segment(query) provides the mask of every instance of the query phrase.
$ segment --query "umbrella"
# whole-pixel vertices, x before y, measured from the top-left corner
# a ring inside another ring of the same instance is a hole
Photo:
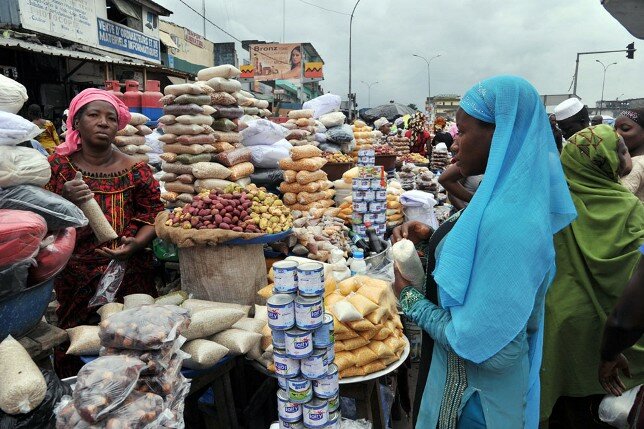
[[[403,116],[407,114],[413,115],[416,111],[409,107],[402,104],[396,103],[390,103],[388,104],[384,104],[368,110],[361,115],[365,120],[369,121],[373,121],[381,117],[386,117],[389,121],[393,121],[397,116]]]

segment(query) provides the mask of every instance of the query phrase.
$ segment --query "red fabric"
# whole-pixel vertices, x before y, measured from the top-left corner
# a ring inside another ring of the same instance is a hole
[[[36,258],[37,265],[30,268],[29,275],[29,285],[38,284],[49,279],[66,265],[74,249],[76,241],[76,230],[71,227],[60,231],[56,234],[54,243],[41,249]]]
[[[47,226],[44,218],[37,214],[31,212],[18,210],[0,209],[0,267],[8,266],[25,259],[33,257],[38,250],[41,243],[47,232]]]
[[[422,156],[426,156],[427,142],[431,136],[429,132],[425,130],[416,143],[412,141],[409,143],[411,144],[410,151],[412,153],[418,153],[422,155]],[[411,140],[412,136],[411,130],[407,130],[404,136]]]

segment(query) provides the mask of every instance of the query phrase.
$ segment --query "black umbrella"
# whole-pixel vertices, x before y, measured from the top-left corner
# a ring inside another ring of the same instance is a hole
[[[367,110],[360,115],[367,121],[375,121],[381,117],[385,117],[390,121],[394,121],[396,117],[403,116],[407,114],[412,115],[417,111],[405,105],[397,103],[387,103],[389,104],[384,104],[371,109]]]

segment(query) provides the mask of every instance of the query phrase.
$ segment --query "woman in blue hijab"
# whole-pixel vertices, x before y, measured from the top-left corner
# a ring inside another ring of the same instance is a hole
[[[442,236],[435,249],[435,268],[428,285],[437,284],[436,303],[414,288],[397,272],[395,287],[406,315],[434,340],[431,363],[420,406],[416,428],[537,428],[539,416],[539,372],[542,344],[544,295],[555,273],[553,235],[571,222],[577,215],[566,184],[546,112],[536,90],[524,79],[512,76],[498,76],[478,83],[463,96],[456,117],[459,133],[454,143],[455,163],[464,177],[485,174],[485,178],[467,208],[446,224],[452,229],[446,234],[439,229],[435,235]],[[431,237],[430,227],[411,221],[394,231],[394,241],[405,238],[418,242]]]

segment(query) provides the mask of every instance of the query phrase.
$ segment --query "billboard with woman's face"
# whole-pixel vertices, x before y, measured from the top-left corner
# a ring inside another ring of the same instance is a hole
[[[254,80],[259,81],[288,80],[301,80],[303,71],[303,57],[301,44],[253,44],[249,46],[250,56],[250,62],[254,69]]]

